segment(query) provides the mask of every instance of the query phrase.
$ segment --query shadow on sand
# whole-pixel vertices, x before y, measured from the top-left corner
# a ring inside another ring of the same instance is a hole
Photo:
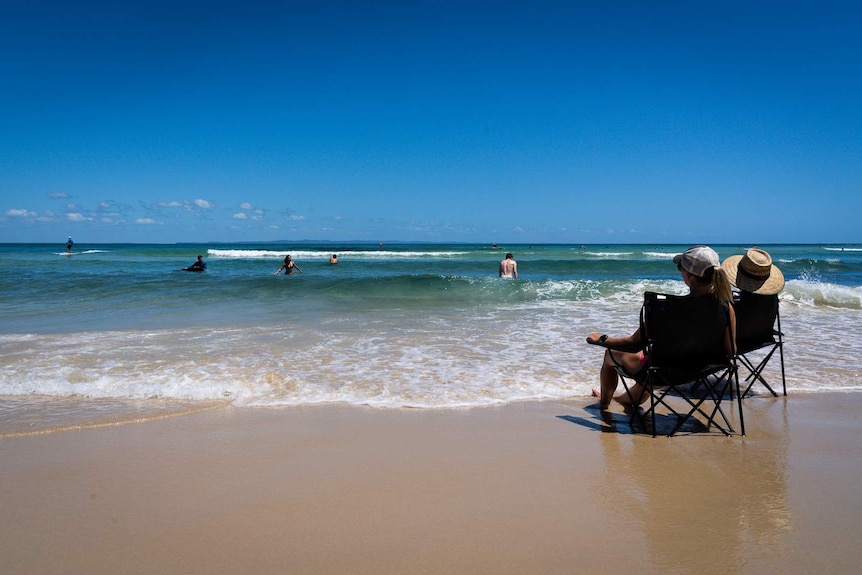
[[[603,433],[614,433],[630,435],[652,435],[648,419],[640,417],[643,413],[643,409],[626,408],[624,414],[600,409],[597,403],[583,408],[588,416],[566,415],[559,415],[558,418]],[[668,435],[678,423],[678,416],[671,414],[656,414],[655,426],[657,435]],[[688,419],[675,435],[711,433],[706,425],[694,417]]]

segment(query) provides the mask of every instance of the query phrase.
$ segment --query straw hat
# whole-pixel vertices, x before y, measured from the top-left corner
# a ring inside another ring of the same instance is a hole
[[[772,258],[766,251],[756,247],[752,247],[743,255],[730,256],[722,263],[722,267],[728,275],[730,282],[741,290],[758,294],[768,295],[777,294],[784,288],[785,280],[781,271],[772,264]]]

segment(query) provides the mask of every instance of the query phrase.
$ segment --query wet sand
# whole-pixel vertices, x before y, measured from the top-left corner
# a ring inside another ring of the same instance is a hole
[[[155,421],[0,439],[0,574],[249,573],[614,573],[635,569],[639,573],[855,573],[862,558],[857,539],[862,531],[862,416],[862,394],[817,394],[781,398],[755,397],[746,400],[746,438],[699,435],[654,438],[632,434],[620,411],[604,420],[588,401],[522,403],[465,410],[384,410],[338,405],[275,409],[225,408]]]

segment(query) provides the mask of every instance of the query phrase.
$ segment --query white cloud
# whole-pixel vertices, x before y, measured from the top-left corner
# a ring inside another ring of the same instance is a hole
[[[233,218],[236,219],[240,220],[244,220],[248,219],[248,217],[245,213],[239,212],[241,213],[237,213],[233,214]]]
[[[148,225],[158,224],[160,223],[151,218],[139,218],[135,220],[135,224]]]
[[[48,197],[55,199],[67,199],[71,197],[70,195],[64,192],[56,192],[52,193],[47,193]]]
[[[88,220],[89,219],[79,213],[73,212],[71,213],[67,213],[66,215],[68,220],[74,222],[83,222]]]
[[[39,216],[37,213],[24,209],[10,209],[5,212],[6,216],[10,217],[31,218]]]
[[[252,204],[247,202],[242,202],[244,203],[239,204],[239,208],[243,210],[250,210],[254,209]]]
[[[287,218],[290,220],[297,221],[301,221],[305,220],[305,216],[297,215],[291,215]]]
[[[157,208],[181,208],[192,213],[199,210],[210,210],[216,207],[214,203],[200,198],[193,201],[186,200],[180,201],[175,200],[171,201],[164,201],[156,202],[153,206]]]

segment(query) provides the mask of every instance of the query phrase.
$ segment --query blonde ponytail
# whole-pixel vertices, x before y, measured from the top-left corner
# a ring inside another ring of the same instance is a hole
[[[720,266],[714,266],[713,268],[711,290],[712,295],[719,301],[728,305],[732,304],[732,290],[726,271]]]
[[[697,276],[692,274],[701,285],[708,286],[709,294],[720,302],[729,305],[732,303],[732,289],[726,271],[719,265],[706,269],[703,276]]]

